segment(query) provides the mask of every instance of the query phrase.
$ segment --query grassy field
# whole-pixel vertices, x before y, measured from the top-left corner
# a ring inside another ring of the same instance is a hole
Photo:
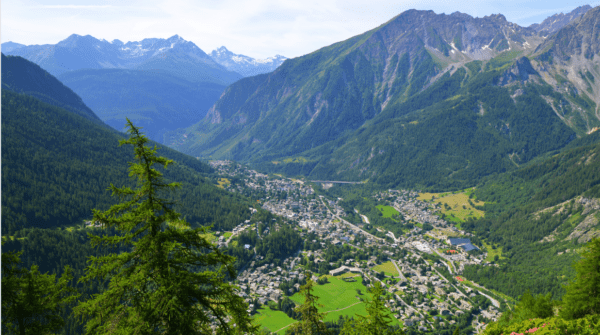
[[[502,256],[502,247],[496,247],[496,249],[492,249],[492,246],[483,241],[482,242],[483,246],[487,249],[487,254],[486,261],[490,262],[494,261],[494,258],[497,254],[499,257],[499,259],[503,259],[506,258]]]
[[[314,285],[314,294],[320,298],[319,302],[324,305],[319,311],[331,311],[349,306],[359,301],[358,296],[357,289],[361,291],[363,297],[367,294],[365,286],[361,284],[361,279],[358,277],[356,282],[344,282],[340,277],[327,276],[329,281],[326,285]],[[303,303],[304,299],[299,293],[297,293],[290,298],[299,304]]]
[[[386,218],[390,218],[395,221],[397,221],[396,218],[400,214],[394,207],[390,206],[379,205],[375,207],[381,212],[383,217]]]
[[[441,213],[445,214],[447,220],[459,223],[464,221],[469,218],[479,218],[484,216],[484,212],[473,207],[469,201],[469,200],[476,206],[482,206],[484,202],[473,199],[469,199],[469,195],[473,192],[470,188],[469,190],[463,191],[456,193],[421,193],[418,198],[419,200],[441,204]]]
[[[233,235],[233,233],[231,232],[225,232],[223,235],[225,239],[227,239]]]
[[[364,302],[360,302],[351,306],[339,311],[332,311],[327,313],[323,321],[337,321],[340,316],[367,315],[366,306]]]
[[[291,318],[281,311],[275,311],[266,306],[262,306],[257,312],[254,316],[255,323],[260,325],[260,329],[265,328],[272,332],[276,331],[297,321]],[[285,329],[279,333],[285,333]]]
[[[218,184],[217,186],[221,188],[226,188],[224,187],[230,185],[230,181],[226,178],[220,178],[218,182]]]
[[[391,261],[389,261],[382,264],[376,266],[372,268],[375,271],[379,272],[383,271],[386,275],[395,277],[399,275],[395,267]]]
[[[346,272],[341,275],[337,276],[339,278],[348,278],[357,277],[361,277],[361,275],[357,273]]]
[[[367,293],[365,286],[362,285],[360,276],[356,277],[357,282],[346,282],[341,280],[342,276],[334,277],[328,276],[329,284],[315,286],[314,294],[319,297],[319,303],[323,305],[319,310],[327,313],[324,321],[335,321],[341,316],[367,315],[365,302],[360,302],[359,297],[364,300],[372,298],[371,294]],[[297,293],[290,298],[297,303],[301,303],[304,301],[302,296]],[[392,317],[392,324],[398,324],[401,322]],[[357,294],[357,289],[360,290],[361,294]]]
[[[200,235],[202,236],[208,240],[209,242],[214,243],[218,240],[217,239],[215,235],[211,233],[206,233],[208,234],[204,234]]]
[[[319,297],[318,303],[324,305],[318,310],[326,313],[325,321],[335,321],[341,316],[367,315],[365,303],[360,301],[359,297],[363,299],[372,299],[371,294],[367,293],[365,286],[362,285],[360,275],[349,273],[338,276],[327,276],[329,283],[322,285],[315,285],[313,293]],[[262,306],[254,317],[256,323],[272,332],[276,331],[295,322],[284,313],[280,311],[273,311],[268,307]],[[290,298],[297,304],[302,304],[304,300],[303,296],[297,293]],[[347,277],[356,277],[356,282],[346,282],[341,279]],[[401,324],[400,321],[392,317],[392,324]],[[285,333],[285,329],[277,333],[281,334]],[[360,294],[356,293],[358,288]]]

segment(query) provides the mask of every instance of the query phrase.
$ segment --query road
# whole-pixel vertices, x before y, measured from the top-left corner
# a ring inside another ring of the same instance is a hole
[[[337,219],[341,222],[347,225],[353,230],[358,233],[361,233],[381,242],[385,242],[385,239],[380,238],[373,235],[365,231],[345,220],[336,214],[335,214],[328,208],[321,197],[321,200],[323,204],[331,215]]]
[[[499,302],[493,298],[482,292],[476,289],[474,289],[482,295],[488,298],[492,303],[495,307],[499,308],[500,306]],[[479,288],[483,288],[478,284],[472,281],[470,282],[474,284],[473,285]]]
[[[452,261],[448,259],[442,254],[441,254],[435,249],[432,250],[441,257],[449,262],[451,262],[450,263],[454,269],[454,273],[452,270],[449,265],[445,262],[444,263],[448,269],[450,273],[451,274],[456,273],[456,270]]]
[[[402,273],[399,268],[396,262],[392,259],[391,260],[391,261],[397,270],[399,274],[398,278],[402,279],[403,281],[407,282],[407,280]]]

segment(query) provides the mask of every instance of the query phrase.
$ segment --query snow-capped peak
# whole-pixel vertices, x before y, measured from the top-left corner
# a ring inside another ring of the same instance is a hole
[[[224,45],[210,52],[210,57],[216,62],[225,67],[229,70],[237,72],[244,76],[251,76],[263,73],[273,72],[287,58],[280,55],[276,55],[265,59],[255,59],[251,57],[239,54],[236,54],[228,50]]]

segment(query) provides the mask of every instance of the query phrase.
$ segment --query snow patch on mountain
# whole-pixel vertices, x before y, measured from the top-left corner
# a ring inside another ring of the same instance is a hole
[[[245,77],[272,72],[284,62],[288,58],[280,55],[276,55],[265,59],[255,59],[251,57],[239,54],[236,54],[230,51],[224,46],[212,51],[209,56],[215,61],[229,70],[239,73]]]

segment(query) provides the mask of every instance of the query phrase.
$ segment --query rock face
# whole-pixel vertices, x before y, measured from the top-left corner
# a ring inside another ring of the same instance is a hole
[[[243,79],[228,87],[221,98],[211,109],[204,120],[190,128],[213,133],[199,142],[192,135],[182,139],[181,132],[172,135],[172,145],[183,152],[209,153],[219,151],[223,147],[236,148],[236,143],[227,142],[234,137],[238,141],[262,144],[272,155],[296,153],[313,148],[327,141],[334,140],[349,130],[356,129],[379,113],[388,105],[422,91],[449,69],[443,64],[463,63],[479,59],[489,59],[506,50],[533,50],[539,38],[534,30],[508,22],[502,14],[476,18],[457,12],[450,15],[436,14],[432,11],[408,10],[380,27],[298,58],[288,60],[271,73]],[[284,153],[276,150],[283,145],[287,146]]]
[[[507,50],[531,49],[537,39],[537,34],[533,29],[525,28],[510,22],[501,14],[497,14],[480,18],[474,18],[469,15],[458,12],[449,15],[441,14],[436,14],[432,11],[425,11],[409,10],[396,17],[383,26],[377,33],[378,39],[372,39],[372,42],[380,41],[387,46],[387,54],[397,53],[401,54],[422,45],[442,56],[459,59],[465,56],[471,59],[490,59],[498,53]],[[378,50],[374,48],[372,55],[379,55]],[[371,43],[364,46],[372,46]]]
[[[245,77],[253,76],[274,71],[278,67],[288,58],[280,55],[278,55],[264,59],[256,59],[243,55],[233,53],[223,46],[210,52],[210,57],[216,62],[228,69],[228,70],[236,72]]]
[[[589,198],[581,197],[576,201],[584,206],[584,209],[581,215],[588,215],[581,223],[580,222],[567,239],[572,240],[577,240],[578,243],[585,243],[598,236],[600,236],[600,227],[598,227],[600,220],[598,216],[600,216],[600,199]]]
[[[587,5],[581,6],[566,14],[560,13],[549,17],[539,24],[533,24],[528,27],[538,32],[542,36],[548,36],[554,34],[562,28],[570,23],[574,20],[579,18],[593,7]]]
[[[547,39],[537,47],[536,52],[540,52],[536,59],[542,61],[546,61],[550,63],[559,62],[567,62],[574,58],[582,57],[589,60],[593,60],[595,56],[600,53],[600,41],[597,35],[600,28],[600,6],[587,11],[580,19],[575,20]]]
[[[515,82],[527,82],[531,76],[535,76],[539,78],[539,74],[533,67],[527,57],[523,57],[518,60],[515,63],[511,68],[507,69],[500,78],[498,85],[505,86]]]

